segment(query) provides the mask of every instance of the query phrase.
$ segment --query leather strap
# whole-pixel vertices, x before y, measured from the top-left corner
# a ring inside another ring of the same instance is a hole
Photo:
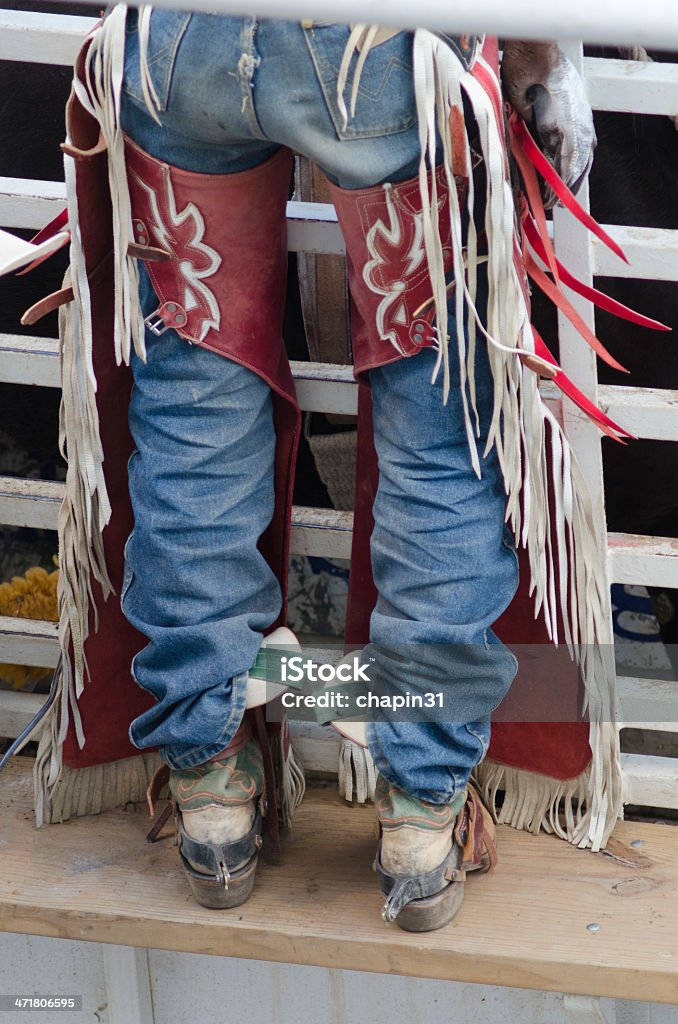
[[[74,300],[74,295],[73,288],[69,286],[58,290],[45,296],[29,308],[23,315],[20,322],[23,326],[33,325],[45,316],[62,306]]]
[[[260,747],[263,761],[266,800],[265,821],[266,832],[268,839],[267,856],[274,860],[280,857],[280,831],[274,763],[272,748],[266,720],[266,704],[250,710],[248,714],[252,716],[256,737]]]
[[[259,805],[252,826],[248,833],[240,839],[230,843],[214,844],[196,840],[189,836],[185,830],[180,812],[178,813],[179,847],[181,857],[185,867],[189,870],[198,871],[202,869],[203,874],[214,876],[220,884],[227,884],[229,876],[229,865],[237,867],[250,860],[257,855],[262,845],[262,834],[263,816]]]

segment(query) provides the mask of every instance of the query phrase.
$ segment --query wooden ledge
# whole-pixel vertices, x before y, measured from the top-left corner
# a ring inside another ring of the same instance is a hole
[[[491,875],[469,879],[464,906],[455,922],[438,932],[415,936],[381,923],[378,885],[370,867],[374,852],[372,808],[346,806],[334,790],[310,789],[285,842],[282,866],[261,863],[253,898],[235,911],[215,912],[201,909],[191,901],[171,837],[150,846],[143,841],[149,822],[141,806],[35,830],[29,762],[21,758],[2,777],[0,817],[0,929],[13,932],[236,957],[671,1003],[678,1002],[678,832],[669,825],[620,823],[615,834],[614,857],[581,851],[553,838],[499,829],[500,867]],[[601,926],[598,931],[586,930],[591,922]],[[642,838],[641,849],[628,845]]]

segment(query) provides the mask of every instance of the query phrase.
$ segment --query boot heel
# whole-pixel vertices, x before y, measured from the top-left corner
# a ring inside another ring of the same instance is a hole
[[[211,909],[230,909],[242,905],[249,897],[253,890],[258,857],[254,857],[244,868],[232,874],[229,879],[227,888],[215,877],[204,875],[194,871],[184,863],[184,869],[194,898],[199,905]]]
[[[397,915],[395,922],[401,929],[411,932],[424,932],[438,929],[449,923],[456,916],[463,902],[464,888],[464,882],[458,881],[452,883],[444,890],[432,896],[414,900],[404,906]]]

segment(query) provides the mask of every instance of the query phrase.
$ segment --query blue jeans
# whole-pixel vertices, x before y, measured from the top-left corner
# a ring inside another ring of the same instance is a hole
[[[229,742],[244,712],[246,671],[254,661],[262,635],[280,614],[280,588],[256,546],[272,515],[274,439],[271,398],[267,385],[250,371],[221,356],[182,341],[171,329],[160,338],[147,333],[148,362],[134,358],[130,424],[137,449],[130,461],[130,488],[136,523],[127,546],[122,602],[125,615],[150,641],[134,660],[133,673],[158,702],[131,725],[130,736],[139,748],[158,745],[170,766],[183,769],[211,758]],[[380,470],[372,548],[374,575],[379,594],[368,651],[376,671],[397,690],[444,693],[446,720],[411,721],[388,714],[369,724],[369,746],[382,775],[412,795],[437,803],[453,800],[488,747],[490,711],[499,704],[515,674],[516,662],[490,629],[510,601],[517,585],[517,559],[504,530],[505,497],[495,454],[486,456],[480,481],[471,468],[458,383],[445,407],[440,386],[430,384],[434,353],[426,351],[371,372],[375,438]],[[419,148],[411,71],[411,36],[403,32],[379,46],[367,57],[354,118],[344,127],[336,96],[336,79],[349,29],[335,24],[303,28],[300,24],[155,10],[152,17],[148,64],[160,105],[161,128],[145,110],[139,78],[136,14],[129,20],[122,119],[125,131],[151,155],[194,172],[230,173],[256,166],[284,145],[313,159],[338,186],[354,188],[407,180],[418,171]],[[490,417],[493,385],[486,355],[479,344],[476,371],[481,456]],[[147,314],[158,306],[146,273],[141,274],[142,305]],[[453,345],[449,346],[452,380],[460,378]]]

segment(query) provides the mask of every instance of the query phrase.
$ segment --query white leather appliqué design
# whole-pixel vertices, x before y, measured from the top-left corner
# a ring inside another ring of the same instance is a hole
[[[176,201],[169,170],[163,169],[163,191],[161,195],[135,173],[138,183],[147,195],[152,217],[147,226],[153,233],[158,245],[178,257],[178,271],[184,283],[184,293],[182,303],[189,317],[192,310],[201,309],[198,340],[202,341],[210,329],[218,330],[220,325],[220,311],[218,302],[214,294],[203,281],[217,271],[222,262],[221,256],[203,241],[205,225],[201,212],[193,202],[188,202],[181,212],[177,211]]]
[[[363,267],[363,279],[372,292],[383,296],[377,310],[376,323],[380,338],[390,341],[400,352],[402,348],[398,341],[397,326],[407,326],[409,321],[407,307],[403,297],[408,285],[408,281],[421,266],[425,259],[423,231],[423,220],[421,212],[409,215],[404,226],[401,212],[393,199],[391,184],[385,184],[383,189],[390,222],[388,227],[380,218],[371,226],[366,237],[366,245],[371,258]],[[406,254],[402,255],[403,244],[408,246]],[[409,238],[403,238],[404,231],[408,232]],[[386,275],[383,268],[388,268]]]

